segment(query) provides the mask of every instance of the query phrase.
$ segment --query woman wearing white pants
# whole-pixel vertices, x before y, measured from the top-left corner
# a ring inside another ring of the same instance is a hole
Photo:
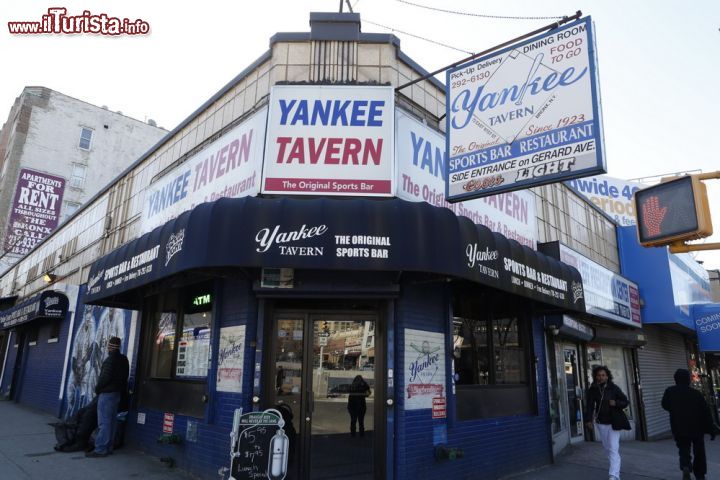
[[[586,394],[586,424],[589,429],[597,429],[597,434],[600,438],[610,463],[609,472],[609,480],[620,480],[620,474],[621,458],[619,452],[620,430],[630,430],[629,422],[623,411],[629,404],[627,397],[618,386],[612,382],[612,374],[606,366],[595,366],[593,370],[593,382]]]

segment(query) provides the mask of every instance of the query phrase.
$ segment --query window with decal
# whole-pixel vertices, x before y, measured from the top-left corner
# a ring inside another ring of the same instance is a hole
[[[453,377],[456,388],[457,415],[459,419],[483,418],[535,412],[532,364],[531,318],[525,313],[530,309],[522,298],[509,296],[500,292],[486,292],[479,294],[472,288],[461,288],[456,292],[453,304]]]
[[[196,417],[204,417],[208,388],[207,384],[211,363],[211,350],[213,330],[213,311],[215,292],[215,283],[211,281],[191,285],[151,297],[145,315],[147,320],[143,325],[143,353],[138,370],[141,378],[139,390],[139,404],[146,407],[162,409]]]

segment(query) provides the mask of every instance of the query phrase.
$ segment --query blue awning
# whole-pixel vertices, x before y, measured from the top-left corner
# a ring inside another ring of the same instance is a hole
[[[56,291],[44,291],[13,307],[0,312],[0,329],[5,329],[17,326],[31,321],[40,318],[63,319],[67,313],[69,308],[69,300],[64,293]]]
[[[181,272],[215,267],[274,267],[278,268],[431,272],[469,280],[570,310],[582,312],[585,308],[581,277],[577,270],[531,249],[443,208],[398,199],[386,200],[340,199],[245,198],[225,198],[202,204],[101,258],[92,265],[87,286],[86,303],[127,306],[140,303],[138,298],[130,299],[127,294],[143,286]]]

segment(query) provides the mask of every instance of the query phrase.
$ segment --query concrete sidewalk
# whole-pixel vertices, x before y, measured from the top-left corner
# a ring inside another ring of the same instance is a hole
[[[677,449],[673,440],[663,440],[652,442],[621,442],[620,451],[622,459],[621,480],[679,480],[683,477],[679,467]],[[586,442],[568,448],[560,455],[555,464],[522,474],[508,477],[513,480],[548,480],[563,479],[608,480],[608,462],[601,444],[597,442]],[[706,450],[708,461],[708,472],[706,479],[720,480],[720,439],[711,442],[706,435]]]
[[[181,479],[185,480],[194,478],[179,470],[168,468],[156,458],[151,457],[127,447],[122,448],[110,456],[103,458],[86,458],[82,452],[72,453],[61,453],[54,451],[53,447],[56,443],[53,427],[48,424],[58,422],[57,418],[38,411],[29,409],[9,401],[0,401],[0,479],[5,480],[52,479],[52,480],[99,479],[103,480],[137,478],[158,480]]]

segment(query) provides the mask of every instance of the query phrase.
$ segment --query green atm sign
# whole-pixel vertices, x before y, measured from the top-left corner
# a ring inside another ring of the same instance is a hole
[[[212,302],[212,295],[208,293],[208,294],[199,295],[194,297],[192,300],[191,304],[194,306],[201,306],[210,305]]]

